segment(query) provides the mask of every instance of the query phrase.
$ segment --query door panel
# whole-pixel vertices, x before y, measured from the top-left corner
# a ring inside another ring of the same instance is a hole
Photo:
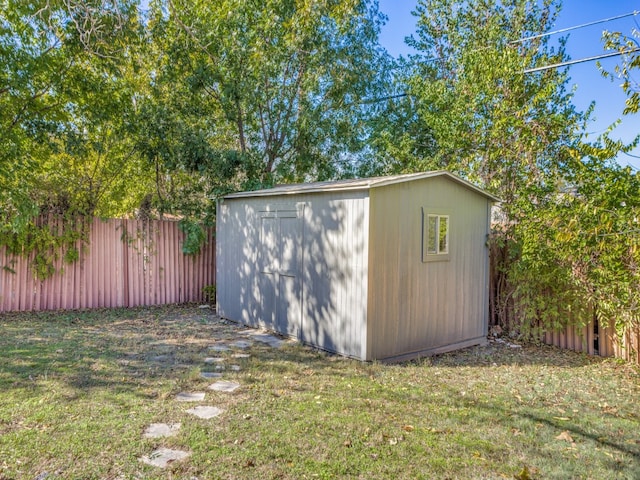
[[[258,322],[266,327],[291,336],[298,336],[300,331],[302,314],[301,290],[302,242],[302,211],[297,209],[285,209],[261,213],[261,236],[258,272],[259,279]]]
[[[261,272],[258,279],[259,292],[260,292],[257,304],[258,323],[268,329],[276,330],[275,318],[276,302],[276,291],[275,287],[276,283],[276,275],[274,272],[273,274]]]
[[[292,276],[296,276],[298,271],[298,267],[301,238],[301,221],[297,218],[280,218],[280,270],[281,274],[286,274]]]
[[[274,217],[263,217],[260,219],[261,223],[261,230],[260,247],[261,251],[259,257],[259,271],[262,273],[275,273],[278,268],[279,245],[278,218]]]
[[[297,337],[300,330],[301,308],[301,298],[298,278],[281,274],[279,277],[279,289],[277,298],[276,317],[276,330],[288,335]]]

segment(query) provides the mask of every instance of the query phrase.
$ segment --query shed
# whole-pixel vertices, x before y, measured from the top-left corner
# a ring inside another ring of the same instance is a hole
[[[228,195],[218,202],[216,249],[217,305],[219,316],[251,326],[261,327],[293,337],[318,348],[363,360],[400,360],[448,351],[485,342],[488,328],[489,272],[487,240],[491,205],[499,199],[447,171],[429,172],[385,177],[279,186],[274,188]]]

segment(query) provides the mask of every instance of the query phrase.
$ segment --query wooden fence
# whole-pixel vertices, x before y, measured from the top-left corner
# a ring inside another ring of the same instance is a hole
[[[592,321],[587,326],[580,328],[568,325],[564,330],[547,332],[543,336],[544,343],[562,348],[595,355],[606,356],[612,356],[640,364],[640,329],[636,327],[625,332],[622,338],[618,337],[614,328],[610,327],[601,328],[596,321]]]
[[[593,318],[593,312],[584,320],[593,319],[589,322],[578,322],[588,324],[584,327],[578,327],[570,325],[560,330],[550,330],[542,333],[540,338],[544,343],[579,352],[584,352],[592,355],[611,356],[640,364],[640,327],[630,328],[621,338],[616,333],[614,328],[609,326],[602,328]],[[490,256],[490,325],[498,325],[504,329],[517,331],[520,327],[519,308],[513,294],[515,287],[510,281],[504,270],[498,267],[510,261],[507,243],[491,242]]]
[[[0,249],[0,312],[98,308],[103,307],[128,307],[204,301],[203,287],[215,284],[215,243],[213,230],[208,231],[206,242],[200,253],[194,256],[182,254],[183,235],[175,221],[102,220],[94,218],[89,229],[89,241],[87,245],[79,245],[80,259],[70,265],[59,259],[56,266],[60,271],[46,280],[39,280],[33,276],[29,258],[8,255],[4,248]]]

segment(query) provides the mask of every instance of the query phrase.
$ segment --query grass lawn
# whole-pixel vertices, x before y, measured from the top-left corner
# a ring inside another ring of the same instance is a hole
[[[277,349],[255,341],[247,350],[214,351],[211,346],[226,345],[237,339],[252,340],[243,334],[243,327],[220,320],[208,310],[183,305],[179,307],[33,314],[7,314],[0,316],[0,479],[309,479],[349,478],[358,479],[554,479],[584,478],[589,479],[640,478],[640,369],[631,365],[547,347],[512,348],[499,343],[397,365],[361,362],[324,354],[291,342]],[[190,456],[161,470],[139,460],[161,446],[190,452]],[[231,394],[206,389],[214,380],[201,378],[201,371],[213,371],[222,366],[224,377],[242,386]],[[161,422],[182,424],[177,435],[165,438],[142,438],[147,425]],[[185,412],[195,405],[213,405],[225,410],[220,416],[206,421]],[[175,401],[175,396],[182,391],[206,392],[205,401],[193,404]],[[206,357],[224,357],[223,363],[204,363]],[[247,358],[234,357],[235,352],[250,354]]]

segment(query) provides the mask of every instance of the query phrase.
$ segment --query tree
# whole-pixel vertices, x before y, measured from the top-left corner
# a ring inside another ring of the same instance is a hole
[[[407,78],[410,93],[417,101],[417,113],[434,138],[435,150],[432,157],[422,159],[424,168],[446,168],[477,181],[503,198],[507,210],[519,200],[530,202],[546,194],[545,188],[555,188],[554,180],[561,167],[567,149],[576,139],[586,119],[571,105],[571,94],[566,89],[568,72],[556,69],[535,73],[524,73],[527,69],[558,62],[566,58],[562,41],[557,49],[550,46],[547,37],[537,36],[552,26],[556,13],[556,2],[549,0],[540,5],[522,0],[507,1],[479,0],[468,2],[453,2],[441,0],[421,0],[417,8],[418,23],[416,36],[409,42],[419,53],[411,57],[412,67]]]
[[[86,215],[109,213],[113,207],[102,208],[127,190],[122,186],[124,169],[131,167],[133,163],[122,140],[125,120],[132,107],[133,92],[127,70],[139,30],[136,3],[126,0],[94,0],[90,1],[58,0],[27,2],[5,1],[2,10],[2,27],[0,31],[0,126],[0,202],[3,207],[3,221],[14,230],[38,213],[63,210]],[[121,186],[111,189],[107,184]]]
[[[636,242],[623,226],[637,215],[635,196],[621,207],[621,191],[636,195],[638,177],[611,164],[610,160],[624,145],[603,138],[590,145],[581,140],[590,115],[574,110],[567,84],[569,78],[567,69],[534,69],[567,60],[562,39],[555,48],[543,34],[552,26],[560,4],[552,0],[540,3],[521,0],[474,0],[456,3],[445,0],[420,0],[415,14],[418,19],[417,34],[409,42],[419,53],[410,57],[404,76],[415,114],[414,125],[419,124],[431,142],[417,159],[396,158],[397,171],[448,169],[483,186],[501,197],[500,220],[495,224],[491,241],[493,253],[502,251],[494,306],[497,319],[517,334],[537,336],[539,326],[546,329],[590,321],[595,307],[602,321],[636,318],[638,298],[621,292],[638,286]],[[604,181],[612,193],[594,194]],[[616,314],[614,306],[623,307],[629,315]]]
[[[377,61],[386,57],[376,43],[382,18],[376,4],[363,0],[331,0],[313,1],[271,0],[264,2],[233,0],[210,2],[191,0],[168,0],[153,3],[151,16],[155,41],[162,45],[163,67],[158,73],[159,82],[169,82],[176,78],[184,79],[189,90],[178,87],[179,92],[165,92],[173,97],[172,104],[182,132],[198,139],[199,150],[192,152],[183,152],[181,166],[192,170],[211,171],[205,163],[214,161],[219,167],[226,162],[233,167],[227,169],[237,187],[247,188],[276,181],[297,181],[335,177],[350,168],[351,154],[362,148],[365,132],[366,100],[374,96],[378,85],[376,81]],[[199,112],[196,120],[188,110]]]
[[[135,57],[141,27],[136,2],[132,0],[55,0],[24,2],[5,0],[0,5],[0,241],[16,253],[26,254],[39,249],[36,259],[38,274],[43,277],[50,273],[48,257],[51,247],[73,246],[82,235],[77,226],[77,216],[118,215],[131,211],[144,195],[145,178],[150,176],[127,140],[128,121],[135,107],[136,73]],[[36,220],[37,215],[57,213],[66,220],[61,232]]]

